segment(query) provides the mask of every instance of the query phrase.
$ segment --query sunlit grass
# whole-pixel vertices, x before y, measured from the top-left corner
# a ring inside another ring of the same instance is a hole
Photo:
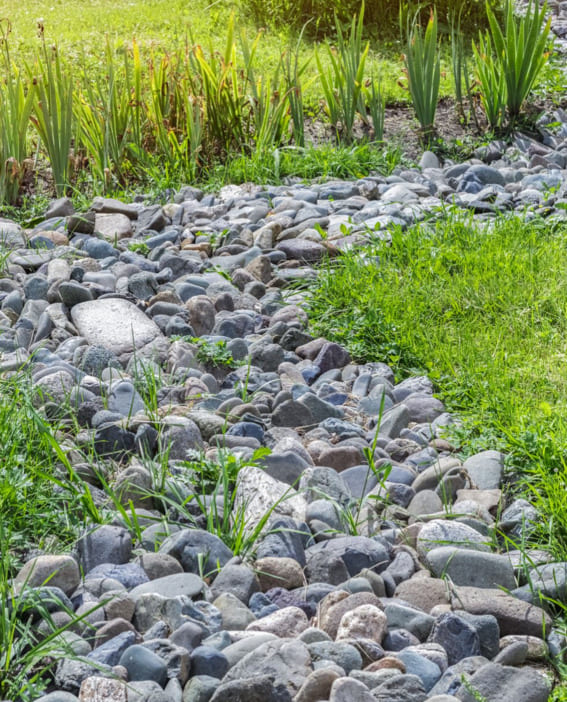
[[[391,245],[378,244],[369,251],[349,254],[324,269],[312,292],[311,310],[313,332],[344,343],[358,360],[378,360],[394,364],[399,378],[416,371],[429,373],[448,407],[459,412],[465,427],[457,436],[465,452],[498,447],[510,453],[510,463],[517,490],[527,493],[546,517],[541,526],[539,542],[563,560],[567,559],[567,508],[561,496],[565,490],[567,435],[567,280],[564,273],[567,262],[567,224],[503,215],[491,223],[480,223],[462,215],[446,214],[438,223],[417,225],[406,231],[394,230]]]

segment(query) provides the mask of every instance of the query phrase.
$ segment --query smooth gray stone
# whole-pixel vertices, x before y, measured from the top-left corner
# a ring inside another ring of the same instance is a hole
[[[398,603],[385,600],[385,604],[384,611],[387,617],[389,630],[400,629],[404,629],[415,635],[421,641],[425,641],[429,635],[435,621],[435,618],[421,611]]]
[[[192,599],[200,597],[204,594],[205,585],[199,576],[191,573],[179,573],[177,574],[161,577],[142,584],[132,589],[129,593],[129,597],[136,601],[141,595],[150,594],[156,594],[166,598],[181,596],[186,596]]]
[[[378,702],[425,702],[428,695],[424,688],[421,679],[415,675],[402,674],[388,679],[376,687],[374,689],[372,694]]]
[[[164,661],[154,653],[141,645],[135,644],[124,651],[118,664],[123,666],[127,669],[129,681],[154,681],[163,687],[167,681],[167,667]]]
[[[347,674],[353,670],[360,670],[363,664],[362,657],[355,646],[345,642],[335,642],[319,641],[308,644],[307,647],[314,662],[321,660],[329,660],[334,662],[344,669]]]
[[[450,546],[442,546],[428,551],[426,557],[427,564],[435,577],[448,577],[454,584],[485,588],[502,587],[507,590],[513,590],[516,586],[513,567],[510,560],[507,556],[493,553],[488,553]]]
[[[308,564],[310,559],[322,553],[330,558],[337,557],[342,559],[350,576],[355,576],[366,567],[379,573],[385,569],[390,561],[389,549],[382,542],[362,536],[340,536],[329,541],[325,541],[309,547],[306,551],[307,560]]]
[[[429,692],[441,677],[441,671],[438,665],[415,651],[406,651],[402,650],[395,656],[405,664],[407,674],[416,675],[421,681],[426,692]]]
[[[202,570],[203,574],[215,573],[227,563],[233,556],[232,552],[216,535],[200,529],[182,529],[162,542],[159,551],[177,558],[187,573],[198,573]]]
[[[481,697],[490,700],[498,700],[498,702],[548,702],[550,687],[546,679],[537,671],[526,667],[522,668],[503,666],[493,663],[489,663],[472,675],[467,685],[463,685],[455,695],[462,702],[475,702]]]
[[[488,450],[474,455],[470,457],[464,462],[463,467],[468,473],[474,486],[479,490],[500,488],[504,461],[504,455],[498,451]]]

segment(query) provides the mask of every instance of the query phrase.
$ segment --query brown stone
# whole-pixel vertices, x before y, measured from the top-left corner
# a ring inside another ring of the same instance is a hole
[[[389,669],[395,669],[400,670],[403,674],[407,671],[404,663],[400,660],[392,656],[385,656],[385,657],[368,665],[364,670],[368,672],[375,672],[380,670]]]
[[[320,451],[319,455],[314,459],[317,465],[325,466],[333,468],[338,472],[345,470],[353,466],[361,464],[364,458],[361,449],[355,446],[350,446],[337,446],[327,447]]]
[[[254,568],[259,581],[262,592],[265,592],[272,588],[278,587],[282,587],[288,590],[301,587],[305,584],[305,578],[301,567],[295,559],[282,557],[267,557],[256,560]]]
[[[166,553],[157,553],[146,552],[134,560],[146,573],[151,581],[152,580],[174,574],[182,573],[183,569],[178,560]]]
[[[339,674],[335,670],[322,668],[317,670],[310,674],[301,687],[294,699],[294,702],[314,702],[318,700],[325,700],[329,698],[331,688],[334,681],[339,678]]]
[[[136,632],[135,627],[130,622],[123,618],[119,617],[103,623],[101,627],[97,631],[95,635],[95,648],[103,644],[122,633],[131,631]],[[140,641],[142,637],[138,635]]]
[[[418,576],[402,582],[396,588],[394,596],[403,600],[425,612],[429,613],[435,606],[442,605],[447,605],[450,601],[447,584],[444,580],[435,578],[430,578]]]

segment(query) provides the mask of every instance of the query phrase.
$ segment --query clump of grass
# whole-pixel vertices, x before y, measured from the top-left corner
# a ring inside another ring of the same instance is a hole
[[[11,537],[11,548],[15,555],[24,551],[32,544],[40,548],[51,542],[63,544],[72,539],[80,523],[80,510],[71,493],[61,485],[57,453],[54,449],[55,430],[42,419],[33,406],[30,381],[24,373],[8,378],[0,378],[0,510],[4,527]]]
[[[561,418],[566,410],[567,382],[563,369],[564,336],[567,331],[567,282],[562,272],[567,262],[564,223],[502,216],[482,225],[470,218],[447,213],[441,222],[415,225],[404,232],[396,228],[392,233],[392,244],[378,243],[364,253],[348,253],[324,267],[312,290],[310,309],[313,332],[344,343],[358,359],[393,362],[399,379],[417,369],[429,373],[449,408],[460,412],[466,428],[459,437],[477,450],[499,446],[510,453],[518,490],[525,492],[530,482],[535,488],[530,497],[547,516],[546,545],[564,561],[567,557],[567,536],[560,525],[567,521],[567,514],[560,498],[565,474],[562,456],[567,443],[567,427]]]
[[[297,178],[305,180],[335,178],[362,178],[375,171],[389,175],[402,160],[401,150],[394,146],[381,147],[370,143],[334,146],[327,144],[302,148],[293,146],[278,148],[262,153],[254,153],[249,158],[237,157],[218,167],[210,174],[210,181],[213,186],[230,182],[236,183],[253,182],[278,184],[287,178]]]
[[[182,480],[180,475],[167,482],[167,494],[159,494],[159,498],[170,511],[170,522],[177,520],[182,525],[189,523],[195,524],[217,536],[230,548],[234,555],[249,556],[253,553],[259,539],[265,532],[272,515],[279,505],[296,492],[291,488],[264,513],[256,524],[251,524],[246,504],[237,501],[239,471],[244,467],[255,465],[270,451],[264,447],[256,450],[250,459],[241,459],[219,446],[216,460],[212,461],[202,457],[184,463],[186,478]]]
[[[193,338],[189,341],[197,346],[197,351],[196,356],[197,360],[206,365],[211,365],[217,367],[235,368],[237,364],[231,353],[226,341],[222,340],[214,342],[211,342],[201,338]]]

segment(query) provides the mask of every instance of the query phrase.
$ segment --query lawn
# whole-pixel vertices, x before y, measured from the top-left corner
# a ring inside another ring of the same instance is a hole
[[[81,0],[33,0],[19,4],[2,0],[0,4],[0,16],[9,19],[12,31],[11,42],[20,56],[30,58],[38,46],[37,27],[39,20],[43,24],[47,40],[58,45],[62,56],[72,61],[78,60],[91,71],[99,71],[104,55],[104,44],[107,36],[115,47],[131,43],[133,37],[144,48],[172,52],[194,42],[206,47],[211,43],[216,50],[223,50],[226,40],[226,29],[231,13],[235,14],[237,24],[251,40],[260,30],[263,34],[258,53],[263,72],[267,74],[276,71],[282,53],[297,43],[297,37],[284,26],[278,32],[257,27],[236,3],[174,0],[119,0],[112,2],[101,0],[85,3]],[[398,42],[380,43],[373,41],[367,68],[367,76],[380,76],[388,103],[407,103],[409,98],[404,78],[401,56],[402,49]],[[323,95],[315,81],[317,73],[314,58],[315,44],[306,39],[301,46],[300,62],[310,61],[304,81],[307,85],[307,100],[312,110],[317,110]],[[451,75],[446,69],[442,85],[441,96],[452,95]]]

